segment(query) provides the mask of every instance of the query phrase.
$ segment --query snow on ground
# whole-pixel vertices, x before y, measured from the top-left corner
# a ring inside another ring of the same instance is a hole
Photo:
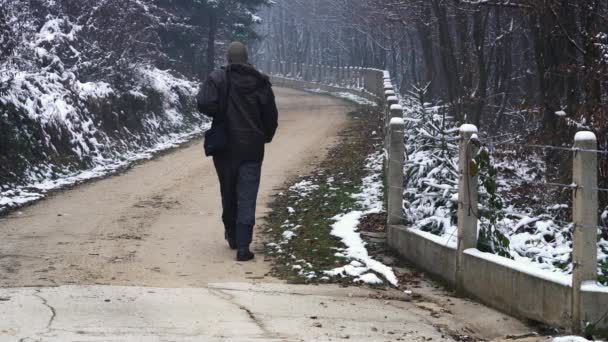
[[[335,255],[344,260],[346,265],[327,270],[315,270],[312,265],[304,260],[299,260],[293,255],[288,255],[289,245],[292,239],[298,237],[298,233],[303,227],[295,209],[290,206],[285,209],[290,216],[281,224],[281,235],[279,242],[266,244],[274,253],[286,255],[292,264],[291,268],[298,271],[299,275],[310,280],[317,278],[325,282],[332,277],[352,277],[355,283],[363,283],[373,285],[379,285],[386,282],[397,287],[398,283],[396,276],[391,268],[372,258],[367,251],[366,244],[358,231],[360,220],[368,214],[380,213],[384,211],[383,198],[384,193],[382,176],[383,162],[383,150],[367,156],[365,168],[367,174],[362,180],[359,192],[349,195],[355,200],[355,204],[347,211],[332,218],[330,234],[340,239],[345,248],[334,247]],[[294,207],[310,196],[312,192],[320,188],[317,178],[299,181],[279,196],[288,196]],[[332,176],[325,179],[328,191],[337,190],[334,186],[337,181]],[[329,193],[324,196],[329,199],[336,194]]]
[[[546,179],[543,155],[535,151],[526,151],[526,158],[521,158],[522,152],[494,146],[488,146],[491,162],[498,172],[498,197],[504,202],[504,208],[499,210],[488,208],[488,194],[484,186],[480,186],[480,213],[499,213],[495,228],[507,237],[509,241],[505,253],[522,267],[553,272],[561,281],[572,272],[571,252],[573,226],[570,222],[569,204],[559,202],[555,192],[536,184],[552,181]],[[406,148],[408,157],[404,169],[406,180],[404,195],[404,211],[406,220],[412,229],[435,235],[434,241],[449,246],[455,246],[457,234],[456,222],[458,173],[458,128],[448,119],[443,123],[443,107],[421,106],[416,99],[406,97],[401,99],[406,125]],[[602,238],[598,244],[598,275],[607,272],[600,267],[602,262],[608,263],[608,241]],[[487,230],[490,225],[487,215],[481,215],[478,226]],[[500,246],[492,245],[496,253]]]
[[[329,93],[333,96],[345,99],[349,101],[359,104],[373,107],[378,105],[375,101],[371,101],[357,95],[347,92],[337,92],[335,93]]]
[[[348,265],[324,272],[330,276],[350,276],[357,277],[354,282],[361,282],[371,284],[379,284],[383,281],[377,277],[375,273],[382,275],[391,285],[397,286],[398,282],[393,269],[375,260],[369,256],[365,243],[357,230],[361,219],[366,215],[381,212],[383,208],[383,187],[382,182],[383,152],[378,152],[368,157],[366,167],[369,174],[364,178],[360,193],[352,195],[361,209],[333,217],[336,222],[332,225],[331,234],[341,239],[346,248],[337,252],[352,261]]]
[[[592,342],[582,337],[576,336],[564,336],[562,337],[557,337],[552,340],[552,342]]]
[[[319,89],[305,89],[306,91],[319,94],[324,94],[329,95],[340,98],[362,105],[375,107],[377,104],[375,101],[371,101],[360,96],[353,94],[349,92],[329,92]]]
[[[81,79],[80,67],[86,68],[86,62],[74,63],[74,58],[80,61],[81,53],[78,49],[82,45],[81,28],[67,18],[60,18],[49,15],[40,27],[26,20],[21,27],[22,40],[17,48],[22,57],[17,64],[3,60],[0,64],[0,78],[3,90],[0,94],[0,117],[12,130],[6,138],[12,148],[20,148],[11,166],[5,168],[12,179],[0,185],[0,212],[45,197],[49,191],[109,174],[138,160],[150,158],[154,152],[177,146],[207,129],[209,121],[194,110],[193,100],[198,89],[196,83],[148,65],[132,65],[128,69],[134,72],[132,83],[122,85],[127,88],[119,91],[103,80],[90,81]],[[159,109],[141,109],[131,112],[123,107],[138,107],[134,100],[146,100],[150,96],[154,96],[152,103],[159,103]],[[38,159],[27,157],[32,150]],[[14,170],[16,163],[25,165]],[[126,127],[128,122],[134,127]]]
[[[49,173],[47,177],[40,177],[39,180],[33,182],[26,185],[20,185],[12,187],[8,190],[0,190],[0,213],[10,208],[20,206],[46,197],[49,192],[84,182],[90,180],[104,177],[122,169],[138,161],[150,159],[157,153],[169,149],[174,148],[188,141],[204,132],[211,125],[205,124],[188,132],[177,134],[172,134],[161,137],[158,143],[151,147],[136,151],[131,151],[119,157],[113,158],[105,158],[101,157],[96,160],[97,165],[86,170],[68,173],[59,177]]]

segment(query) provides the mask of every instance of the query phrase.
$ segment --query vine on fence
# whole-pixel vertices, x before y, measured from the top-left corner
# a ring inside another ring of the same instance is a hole
[[[598,279],[599,283],[603,284],[608,285],[608,259],[605,259],[600,265],[600,272],[598,276]]]
[[[497,195],[498,189],[498,170],[492,165],[490,154],[487,148],[482,148],[475,158],[475,162],[477,166],[477,172],[479,176],[479,181],[485,190],[484,194],[487,199],[487,205],[481,207],[479,214],[480,224],[478,243],[478,249],[481,251],[496,254],[504,257],[511,258],[509,249],[510,245],[509,238],[498,229],[498,223],[505,217],[503,209],[504,204],[501,198]]]

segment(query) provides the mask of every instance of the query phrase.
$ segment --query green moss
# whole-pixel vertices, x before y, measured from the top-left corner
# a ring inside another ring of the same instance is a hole
[[[319,272],[345,265],[348,261],[335,255],[338,249],[346,247],[339,240],[331,234],[331,226],[335,223],[334,216],[358,209],[357,202],[352,195],[361,191],[362,178],[366,175],[365,164],[366,159],[377,147],[378,141],[370,139],[372,131],[378,130],[379,113],[368,107],[361,107],[351,115],[351,124],[341,136],[341,141],[329,151],[328,156],[313,174],[295,179],[287,184],[288,189],[293,185],[305,180],[317,187],[305,196],[299,196],[296,192],[288,190],[277,196],[271,204],[272,212],[265,220],[266,224],[264,228],[268,242],[277,243],[282,241],[284,232],[292,227],[285,227],[286,223],[301,226],[295,231],[296,235],[286,244],[280,245],[281,253],[271,246],[266,249],[267,253],[273,257],[273,274],[294,283],[316,282],[324,275]],[[316,276],[311,280],[305,276],[314,271]],[[303,266],[302,270],[292,268],[296,260],[299,266]],[[296,211],[291,214],[287,211],[288,206]],[[346,279],[333,279],[333,281],[346,281]]]

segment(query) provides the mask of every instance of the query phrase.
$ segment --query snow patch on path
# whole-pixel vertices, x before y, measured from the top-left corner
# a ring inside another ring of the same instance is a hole
[[[340,98],[362,105],[370,106],[374,107],[379,105],[375,102],[349,92],[329,92],[319,89],[305,89],[305,91],[320,94],[324,94],[329,95]]]
[[[564,336],[562,337],[557,337],[552,340],[552,342],[592,342],[580,336]]]
[[[365,215],[382,212],[383,208],[383,188],[381,175],[383,158],[383,151],[368,156],[366,168],[370,174],[363,179],[362,192],[353,195],[361,209],[333,217],[336,222],[332,226],[331,234],[341,239],[346,248],[339,252],[347,258],[353,261],[348,265],[323,272],[330,276],[350,276],[357,277],[354,282],[361,282],[374,285],[381,284],[382,280],[377,277],[376,273],[382,275],[392,286],[398,286],[398,281],[392,269],[369,256],[365,243],[357,230],[361,220]]]

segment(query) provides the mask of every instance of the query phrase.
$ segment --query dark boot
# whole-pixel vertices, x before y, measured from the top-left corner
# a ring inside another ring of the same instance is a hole
[[[236,257],[237,261],[239,261],[243,262],[252,260],[256,256],[248,249],[250,248],[240,248],[238,249]]]
[[[231,234],[227,231],[225,231],[225,238],[229,245],[229,246],[232,250],[236,250],[238,246],[237,245],[235,234]]]

